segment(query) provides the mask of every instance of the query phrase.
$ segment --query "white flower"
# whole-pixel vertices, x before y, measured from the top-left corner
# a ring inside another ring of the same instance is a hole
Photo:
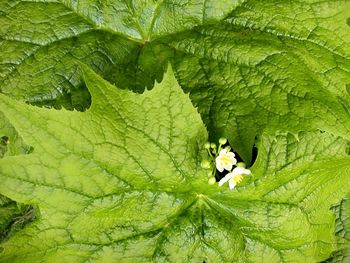
[[[248,169],[246,169],[242,167],[235,167],[232,172],[229,173],[219,181],[219,186],[222,186],[224,183],[228,181],[230,189],[233,190],[237,184],[241,182],[243,179],[243,175],[248,175],[252,172]]]
[[[233,152],[229,152],[228,149],[222,149],[220,152],[218,157],[216,157],[216,167],[218,171],[223,172],[224,170],[225,169],[231,172],[233,165],[237,163],[237,160],[235,159],[235,155]]]

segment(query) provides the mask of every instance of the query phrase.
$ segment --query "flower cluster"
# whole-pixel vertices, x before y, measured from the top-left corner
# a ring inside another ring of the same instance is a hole
[[[206,160],[202,162],[202,167],[206,169],[212,169],[209,173],[209,184],[214,184],[219,179],[219,186],[221,186],[225,183],[228,182],[230,190],[233,190],[243,179],[245,175],[250,175],[251,171],[245,168],[245,164],[242,162],[237,163],[234,152],[232,152],[230,146],[222,147],[227,143],[227,139],[221,138],[219,141],[219,147],[216,147],[216,143],[206,143],[205,146],[208,152],[209,157],[214,161],[215,159],[215,167],[213,168],[210,161]],[[222,179],[218,178],[217,172],[218,171],[221,173],[228,170],[228,172]]]

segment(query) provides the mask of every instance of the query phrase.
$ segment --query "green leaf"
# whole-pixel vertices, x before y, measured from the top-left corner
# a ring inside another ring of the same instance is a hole
[[[340,203],[333,207],[333,210],[336,215],[336,234],[341,238],[341,245],[344,241],[342,239],[344,239],[347,241],[350,241],[350,201],[349,196],[350,198],[349,194],[345,199],[343,199]],[[340,250],[333,253],[331,258],[324,262],[335,263],[345,263],[349,261],[350,257],[350,246],[349,242],[347,242],[345,246]]]
[[[191,93],[191,97],[198,108],[214,139],[224,136],[228,137],[232,143],[248,163],[251,157],[251,151],[255,136],[260,134],[264,130],[286,130],[296,132],[303,130],[321,129],[345,138],[349,139],[350,98],[347,87],[350,82],[350,51],[345,48],[336,51],[330,43],[322,45],[312,40],[294,37],[264,30],[251,28],[247,29],[243,26],[237,26],[238,22],[233,18],[234,23],[229,20],[219,26],[206,27],[162,41],[162,44],[174,50],[175,67],[180,84]],[[347,36],[336,45],[348,47],[350,40]],[[346,18],[339,26],[343,31],[350,35],[350,27],[342,27]],[[323,37],[315,35],[319,42],[324,41]]]
[[[29,153],[32,149],[24,144],[22,140],[19,136],[15,129],[9,122],[5,116],[0,112],[0,139],[1,137],[0,146],[0,159],[4,156],[9,156]]]
[[[186,90],[191,92],[191,97],[200,111],[215,140],[221,136],[228,136],[231,142],[248,163],[251,158],[251,151],[255,136],[267,129],[274,131],[280,129],[294,132],[318,128],[349,139],[350,95],[347,88],[350,82],[350,28],[347,22],[350,16],[350,2],[346,1],[253,1],[244,1],[217,26],[194,29],[193,32],[164,41],[175,53],[176,68],[180,83]]]
[[[159,1],[94,1],[45,1],[3,0],[0,6],[0,32],[2,52],[0,56],[0,84],[2,92],[16,98],[38,105],[83,110],[89,106],[90,101],[75,62],[79,60],[89,65],[103,77],[120,87],[142,92],[145,87],[152,88],[155,78],[160,82],[168,60],[171,60],[179,82],[199,110],[213,140],[223,136],[229,137],[230,141],[246,162],[250,163],[255,137],[268,129],[273,133],[277,130],[287,130],[293,132],[318,129],[349,139],[350,96],[347,88],[350,84],[350,24],[350,1],[304,1],[300,2],[271,0],[267,1],[218,1],[214,0],[198,1],[169,0]]]
[[[5,197],[0,195],[0,240],[2,240],[6,234],[5,233],[6,230],[11,222],[12,218],[18,213],[18,208],[17,210],[16,204],[9,199]]]
[[[30,206],[28,206],[21,204],[17,204],[13,201],[9,199],[4,196],[0,195],[0,242],[8,238],[16,232],[23,228],[27,224],[35,219],[35,215],[34,208]],[[1,247],[0,252],[1,254]]]
[[[97,70],[106,74],[115,68],[116,63],[122,64],[128,54],[139,44],[131,41],[125,36],[111,32],[106,28],[102,28],[91,19],[75,9],[79,8],[74,2],[64,1],[60,2],[46,1],[18,1],[6,0],[0,2],[0,22],[1,26],[0,33],[0,43],[2,51],[0,55],[1,66],[0,71],[0,82],[2,92],[16,98],[31,102],[53,106],[63,105],[68,108],[84,108],[88,106],[84,100],[80,105],[76,105],[76,100],[87,95],[81,91],[83,89],[80,75],[76,74],[77,68],[75,60],[80,60],[90,64]],[[59,102],[54,102],[58,98]]]
[[[252,169],[253,175],[232,191],[207,184],[207,172],[199,166],[205,155],[203,145],[207,140],[206,129],[187,95],[183,93],[169,68],[160,84],[156,84],[153,90],[138,94],[114,87],[84,66],[85,81],[92,95],[92,106],[84,112],[40,108],[20,103],[1,94],[0,99],[0,108],[15,127],[26,143],[34,147],[34,151],[28,155],[10,156],[0,160],[0,193],[20,202],[38,205],[40,214],[36,220],[2,244],[4,251],[0,255],[0,262],[86,262],[255,262],[315,262],[327,259],[338,248],[335,217],[330,209],[332,205],[339,203],[350,189],[350,158],[347,153],[348,142],[327,133],[314,132],[265,134],[260,137],[258,158]]]
[[[32,207],[23,205],[21,204],[17,204],[13,201],[0,194],[0,242],[15,232],[20,229],[34,218],[34,211]],[[0,158],[3,158],[5,156],[12,156],[30,153],[32,148],[25,145],[12,125],[8,121],[6,117],[0,112]]]
[[[345,248],[341,250],[336,252],[331,258],[325,261],[325,262],[330,263],[345,263],[349,262],[350,254],[350,250],[349,248]]]
[[[153,86],[154,79],[150,79],[137,64],[140,53],[145,43],[151,40],[167,34],[183,31],[198,25],[219,20],[224,17],[237,6],[238,2],[225,0],[218,4],[216,0],[197,1],[106,1],[94,0],[84,1],[62,0],[58,1],[44,0],[37,1],[15,0],[1,0],[0,5],[0,44],[2,52],[0,54],[0,84],[2,92],[18,99],[26,100],[33,103],[58,107],[62,105],[68,108],[85,109],[88,105],[83,101],[77,105],[76,98],[84,97],[83,86],[75,61],[79,60],[91,66],[103,76],[122,87],[126,87],[141,91],[147,86]]]

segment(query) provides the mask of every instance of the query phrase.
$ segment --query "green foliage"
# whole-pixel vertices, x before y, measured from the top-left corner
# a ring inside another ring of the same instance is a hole
[[[3,95],[0,97],[2,110],[25,141],[34,147],[34,153],[1,159],[0,179],[3,183],[0,187],[0,192],[18,201],[39,205],[40,218],[3,244],[4,251],[0,256],[2,262],[44,261],[53,262],[60,260],[82,262],[87,260],[98,262],[129,262],[142,261],[173,262],[198,261],[219,262],[267,262],[284,262],[315,262],[325,259],[334,251],[339,250],[334,215],[329,208],[333,204],[338,203],[350,188],[350,158],[347,154],[347,141],[330,135],[312,132],[295,134],[279,133],[274,136],[263,134],[258,143],[259,157],[252,169],[254,177],[248,179],[234,191],[209,185],[205,170],[200,169],[207,133],[198,113],[176,82],[171,69],[167,71],[162,82],[141,95],[114,87],[84,66],[86,84],[92,95],[92,106],[85,112],[43,109],[17,102]]]
[[[343,199],[340,203],[333,207],[333,209],[336,215],[336,233],[339,237],[344,238],[347,242],[350,241],[350,204],[349,197],[350,197],[348,194],[347,198]],[[350,250],[349,246],[344,245],[346,246],[342,249],[333,253],[333,255],[326,261],[324,262],[337,263],[344,263],[349,262],[350,258]]]
[[[0,195],[0,241],[2,241],[7,238],[8,238],[16,232],[23,228],[27,224],[35,219],[35,215],[34,208],[30,206],[19,204],[5,197]],[[1,253],[1,248],[0,251]]]
[[[265,129],[298,131],[319,128],[335,134],[349,138],[349,93],[346,85],[350,84],[349,69],[350,45],[350,28],[346,21],[350,16],[350,1],[308,1],[296,3],[287,1],[145,1],[128,2],[74,1],[2,1],[0,9],[4,14],[0,21],[3,26],[0,32],[3,39],[2,66],[0,81],[3,93],[41,105],[83,109],[88,106],[85,99],[79,100],[83,85],[76,66],[75,59],[88,64],[105,78],[120,87],[129,88],[141,92],[145,86],[152,87],[155,78],[160,80],[167,60],[171,60],[181,85],[190,95],[210,131],[211,138],[228,137],[239,153],[249,162],[254,138]]]
[[[0,103],[0,157],[0,195],[0,227],[5,239],[0,261],[16,262],[57,261],[134,261],[187,262],[318,262],[324,260],[331,262],[346,262],[349,257],[348,219],[350,215],[347,196],[349,192],[350,84],[350,1],[208,0],[139,0],[135,1],[77,0],[0,0],[0,89],[2,94]],[[251,163],[253,145],[259,149],[258,157],[252,168],[253,175],[233,191],[208,185],[206,174],[200,167],[204,142],[226,137],[246,163]],[[36,220],[19,230],[33,219],[33,208],[16,204],[7,197],[21,203],[38,205]],[[86,67],[80,71],[79,60],[93,69],[99,76]],[[25,101],[42,109],[19,102]],[[165,73],[169,62],[173,67]]]

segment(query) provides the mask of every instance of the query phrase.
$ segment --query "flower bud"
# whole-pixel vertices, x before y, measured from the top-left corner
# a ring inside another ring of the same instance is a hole
[[[227,143],[227,139],[222,137],[222,138],[219,139],[219,143],[222,145],[226,144]]]
[[[211,143],[210,146],[211,148],[215,149],[216,148],[216,144],[215,143]]]
[[[207,160],[203,160],[201,163],[201,167],[205,169],[210,169],[211,167],[211,165],[209,161]]]
[[[243,162],[238,162],[236,165],[237,167],[246,168],[246,164]]]
[[[207,141],[204,145],[205,150],[206,149],[210,149],[211,144],[208,142]]]
[[[216,182],[216,181],[215,177],[210,177],[208,181],[208,182],[210,185],[214,185]]]

